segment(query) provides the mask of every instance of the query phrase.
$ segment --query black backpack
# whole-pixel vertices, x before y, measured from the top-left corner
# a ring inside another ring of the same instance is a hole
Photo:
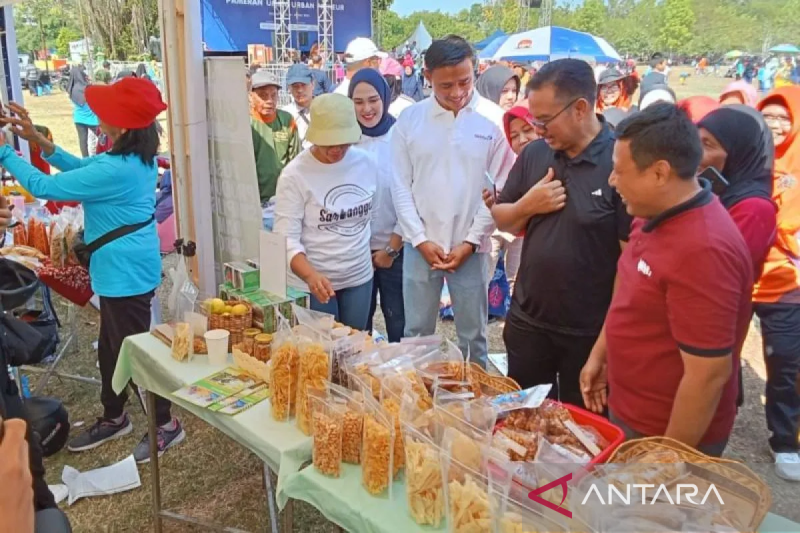
[[[25,364],[38,364],[44,359],[56,353],[60,341],[59,332],[60,323],[52,302],[50,288],[39,282],[35,296],[29,303],[34,301],[40,305],[40,309],[36,309],[39,305],[31,305],[32,308],[18,308],[13,311],[15,317],[35,330],[43,338],[37,344],[35,349],[31,349]]]

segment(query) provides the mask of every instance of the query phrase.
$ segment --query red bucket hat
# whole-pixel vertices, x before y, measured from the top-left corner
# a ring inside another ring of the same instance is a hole
[[[141,78],[126,77],[111,85],[92,85],[86,88],[85,95],[88,105],[101,121],[114,127],[130,129],[141,129],[150,126],[161,112],[167,109],[167,105],[162,101],[160,91],[152,82]]]

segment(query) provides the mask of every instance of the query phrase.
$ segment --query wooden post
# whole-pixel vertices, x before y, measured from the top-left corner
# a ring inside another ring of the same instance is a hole
[[[194,0],[159,0],[163,70],[165,85],[164,95],[168,105],[170,151],[176,222],[179,236],[185,240],[196,242],[196,254],[187,265],[195,282],[203,294],[217,294],[213,238],[211,192],[206,111],[206,96],[202,42],[201,3]]]

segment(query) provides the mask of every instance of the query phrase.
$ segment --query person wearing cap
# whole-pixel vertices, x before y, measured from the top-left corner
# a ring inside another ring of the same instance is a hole
[[[310,108],[312,100],[316,95],[314,93],[314,81],[312,70],[305,64],[299,63],[291,66],[287,72],[286,79],[286,84],[293,98],[292,102],[281,108],[285,111],[291,114],[295,121],[299,138],[302,144],[302,148],[307,149],[312,145],[305,140],[310,121]]]
[[[277,109],[279,92],[281,85],[275,74],[265,69],[259,69],[252,75],[251,82],[250,102],[251,106],[251,128],[260,198],[262,203],[266,202],[275,195],[278,178],[284,168],[301,150],[301,146],[296,123],[290,112]]]
[[[333,91],[333,85],[330,78],[324,69],[325,63],[320,55],[313,55],[310,61],[309,66],[313,79],[313,96],[315,97]]]
[[[393,199],[404,238],[404,275],[403,286],[406,315],[406,336],[432,335],[436,327],[440,298],[445,276],[452,301],[459,346],[463,353],[484,366],[487,356],[488,282],[490,237],[495,228],[490,214],[481,198],[482,189],[487,187],[487,176],[501,188],[515,158],[502,130],[503,109],[474,90],[475,52],[463,37],[451,35],[431,43],[426,54],[426,76],[433,84],[433,96],[406,109],[399,117],[392,131],[393,165],[396,175]]]
[[[88,245],[116,230],[125,229],[128,233],[108,241],[92,253],[89,269],[92,289],[100,298],[100,329],[98,355],[102,386],[100,398],[105,412],[97,421],[69,442],[68,449],[74,452],[86,451],[130,433],[133,428],[125,409],[128,394],[124,389],[118,394],[111,385],[122,341],[128,336],[150,331],[151,303],[155,289],[161,284],[161,260],[154,211],[158,170],[156,163],[159,141],[155,123],[157,118],[167,107],[155,85],[144,79],[129,77],[110,85],[92,85],[85,89],[86,102],[99,119],[100,128],[113,142],[112,150],[91,158],[82,159],[67,153],[38,132],[25,109],[13,103],[9,106],[14,115],[0,119],[1,125],[10,124],[12,132],[25,140],[38,142],[49,163],[62,171],[55,176],[46,175],[18,156],[4,137],[0,149],[0,162],[35,198],[80,201],[83,205],[85,221],[85,241]],[[157,398],[155,412],[158,429],[158,454],[183,441],[185,434],[179,421],[171,416],[171,403],[163,398]],[[133,451],[137,462],[149,462],[151,452],[146,434]]]
[[[354,146],[360,141],[362,134],[352,101],[340,94],[325,94],[313,100],[311,107],[311,121],[306,138],[312,145],[286,166],[278,183],[276,198],[274,232],[285,236],[287,240],[288,285],[309,293],[311,309],[335,315],[337,321],[361,331],[366,328],[372,295],[373,267],[370,244],[372,219],[380,168],[374,155]]]
[[[371,39],[362,37],[358,37],[349,43],[345,51],[346,71],[345,77],[333,92],[347,96],[349,89],[350,81],[355,73],[362,68],[372,68],[378,70],[382,59],[388,55],[380,51]]]
[[[625,112],[629,111],[632,106],[633,96],[639,85],[639,80],[635,73],[631,75],[625,75],[614,67],[604,70],[600,75],[598,81],[597,111],[602,113],[611,108],[619,109]]]

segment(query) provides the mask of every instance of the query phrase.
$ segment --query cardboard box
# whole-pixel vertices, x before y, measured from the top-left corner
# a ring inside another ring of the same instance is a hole
[[[230,288],[226,284],[219,287],[220,298],[227,300],[246,301],[253,306],[253,326],[260,328],[266,333],[274,333],[277,329],[279,321],[277,313],[280,313],[293,324],[294,318],[291,305],[293,303],[301,307],[308,308],[310,304],[310,299],[308,294],[289,287],[287,298],[282,298],[260,290],[247,292]]]
[[[230,287],[234,289],[246,292],[254,291],[260,289],[260,274],[259,270],[252,267],[245,263],[239,262],[224,263],[224,273],[225,283]]]
[[[259,260],[257,259],[247,259],[246,264],[252,268],[259,270],[260,270]]]

